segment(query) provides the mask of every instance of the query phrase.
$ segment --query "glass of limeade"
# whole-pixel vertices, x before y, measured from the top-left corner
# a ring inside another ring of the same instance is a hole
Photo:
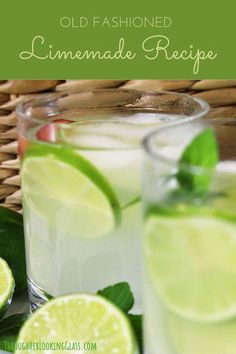
[[[127,90],[99,90],[91,92],[49,94],[42,98],[30,100],[18,107],[19,152],[22,158],[21,170],[28,283],[31,306],[34,309],[52,296],[80,291],[92,293],[117,282],[127,281],[134,292],[137,311],[141,306],[141,267],[140,263],[141,243],[140,171],[142,150],[139,145],[143,137],[155,127],[186,119],[194,119],[205,114],[208,108],[204,102],[181,94],[161,92],[149,93]]]
[[[145,262],[144,283],[145,333],[146,353],[151,354],[230,354],[236,353],[236,187],[236,121],[231,119],[218,119],[206,121],[195,121],[190,123],[157,129],[144,140],[145,155],[144,170],[144,256]]]

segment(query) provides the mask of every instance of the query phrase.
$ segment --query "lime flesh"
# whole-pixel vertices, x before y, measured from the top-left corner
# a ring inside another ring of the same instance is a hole
[[[199,323],[185,320],[175,316],[171,315],[169,319],[169,327],[172,343],[178,354],[235,354],[236,346],[236,338],[235,334],[236,330],[236,320],[234,319],[226,322],[208,323]]]
[[[147,220],[146,227],[145,253],[151,283],[162,300],[170,310],[182,317],[198,321],[219,321],[234,317],[236,312],[236,224],[228,220],[210,216],[197,215],[191,216],[150,215]]]
[[[14,285],[15,285],[13,276],[11,271],[6,262],[1,257],[0,259],[0,315],[2,316],[6,309],[7,304],[11,301],[11,299],[14,289]]]
[[[120,218],[120,210],[119,203],[116,196],[105,177],[86,159],[70,149],[57,146],[44,145],[40,146],[35,145],[28,150],[22,166],[22,181],[25,203],[51,226],[65,233],[79,237],[92,238],[96,238],[105,236],[115,228]]]
[[[83,352],[85,343],[96,346],[96,349],[86,350],[87,353],[95,353],[110,354],[114,353],[121,354],[136,354],[136,346],[132,330],[130,324],[124,314],[117,308],[109,302],[100,296],[92,295],[77,294],[60,297],[51,301],[36,311],[24,325],[21,330],[18,339],[18,343],[33,342],[46,342],[61,343],[80,342],[80,350],[74,350],[74,352]],[[26,350],[19,350],[15,353],[24,353],[29,352]],[[62,351],[67,353],[71,351],[69,348]],[[55,354],[62,352],[59,350],[54,350]],[[38,351],[31,350],[32,354]],[[48,352],[43,350],[40,352]]]

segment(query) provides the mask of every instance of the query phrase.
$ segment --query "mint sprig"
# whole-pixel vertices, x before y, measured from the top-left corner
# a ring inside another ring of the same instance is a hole
[[[209,186],[217,163],[219,158],[218,147],[217,141],[214,133],[211,128],[206,128],[197,135],[186,148],[183,153],[178,163],[179,169],[177,175],[177,179],[180,186],[183,190],[197,194],[204,194],[208,192]]]
[[[129,285],[127,282],[121,282],[98,291],[98,295],[100,295],[104,297],[109,300],[123,311],[123,312],[128,313],[132,308],[134,304],[134,298]]]
[[[11,210],[4,207],[0,207],[0,257],[6,260],[13,273],[14,278],[16,283],[16,287],[15,292],[19,292],[26,289],[27,285],[26,269],[25,256],[24,233],[23,222],[23,216],[19,213]]]

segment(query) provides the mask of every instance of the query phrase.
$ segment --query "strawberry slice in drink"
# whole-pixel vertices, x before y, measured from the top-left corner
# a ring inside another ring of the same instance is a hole
[[[40,128],[36,134],[36,136],[39,140],[44,141],[51,142],[55,142],[56,140],[57,124],[68,124],[72,123],[72,121],[63,119],[58,119],[51,122],[49,123]]]
[[[69,124],[73,122],[74,121],[63,119],[58,119],[46,124],[37,131],[36,136],[38,140],[49,142],[55,142],[56,138],[57,124]],[[22,136],[18,136],[18,153],[20,157],[22,157],[28,145],[28,139]]]

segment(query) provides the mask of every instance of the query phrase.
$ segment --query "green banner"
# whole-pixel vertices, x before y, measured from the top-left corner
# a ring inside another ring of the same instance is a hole
[[[0,25],[2,34],[0,64],[0,77],[4,79],[56,79],[60,78],[73,79],[214,79],[236,79],[236,51],[235,47],[236,5],[235,0],[214,1],[210,0],[200,0],[196,1],[186,0],[147,0],[143,1],[137,0],[101,1],[91,0],[82,1],[78,0],[42,0],[38,1],[26,0],[12,2],[6,1],[1,3],[1,18]]]

